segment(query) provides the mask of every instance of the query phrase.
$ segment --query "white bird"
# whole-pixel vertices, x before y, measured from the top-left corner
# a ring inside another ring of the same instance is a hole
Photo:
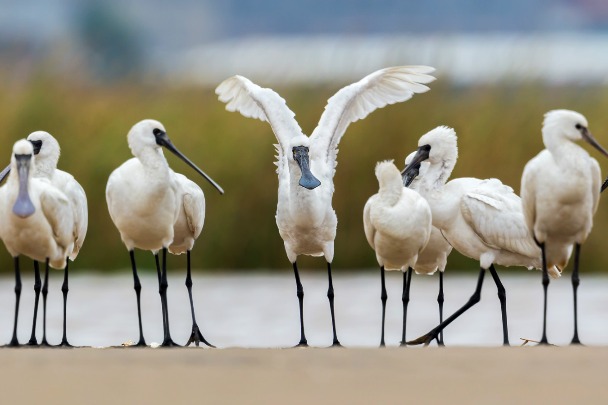
[[[364,207],[363,215],[364,229],[367,241],[375,252],[378,263],[380,265],[381,283],[382,322],[380,346],[385,346],[384,331],[387,294],[385,286],[385,270],[401,270],[404,274],[416,265],[420,253],[426,246],[430,237],[432,224],[430,207],[426,200],[415,191],[403,186],[401,174],[392,161],[385,161],[377,164],[375,171],[379,184],[379,191],[368,199]],[[405,332],[406,308],[404,303],[404,318],[403,329]],[[406,288],[404,277],[404,293]]]
[[[489,270],[497,287],[501,306],[503,330],[503,344],[509,345],[506,306],[506,293],[493,264],[505,266],[523,266],[529,268],[541,268],[541,251],[534,241],[527,228],[520,199],[511,188],[503,184],[497,179],[457,178],[445,184],[456,163],[458,153],[457,148],[457,138],[453,129],[441,126],[422,136],[418,141],[419,148],[410,165],[412,169],[406,168],[404,175],[408,175],[417,163],[427,160],[430,164],[425,176],[421,178],[418,190],[427,200],[431,208],[433,217],[433,225],[440,229],[447,241],[460,253],[480,262],[480,272],[475,292],[464,306],[425,335],[407,344],[427,344],[437,337],[438,333],[459,316],[479,301],[485,270]],[[555,268],[550,268],[550,272],[553,277],[558,277],[561,273]]]
[[[419,253],[417,262],[413,269],[417,274],[433,275],[436,271],[439,271],[439,291],[437,299],[439,310],[439,321],[443,323],[443,305],[444,301],[443,284],[443,279],[444,273],[447,263],[447,259],[452,250],[452,246],[447,241],[437,226],[432,226],[430,239],[425,248]],[[403,176],[404,185],[416,191],[421,183],[422,179],[426,179],[426,173],[430,165],[429,161],[423,161],[411,168],[408,176]],[[404,307],[407,307],[409,300],[409,292],[411,285],[411,270],[408,270],[407,279],[404,272],[404,285],[408,285],[403,295]],[[405,158],[405,166],[407,168],[417,152],[413,152]],[[440,346],[444,346],[443,337],[443,331],[441,331],[438,340]],[[405,335],[403,332],[402,340],[401,344],[406,344]]]
[[[278,142],[277,147],[279,188],[276,221],[289,260],[292,264],[296,281],[300,312],[300,346],[307,346],[304,330],[303,315],[303,288],[300,281],[296,260],[298,255],[324,256],[327,263],[329,287],[328,296],[331,311],[334,347],[339,345],[335,326],[333,285],[331,274],[337,223],[337,218],[332,206],[332,198],[334,190],[333,179],[337,162],[338,145],[349,124],[363,118],[376,109],[391,104],[408,100],[416,93],[426,92],[429,88],[421,83],[430,83],[435,78],[429,75],[435,69],[423,66],[386,68],[372,73],[358,82],[345,87],[329,99],[318,125],[310,137],[305,136],[294,117],[294,113],[287,107],[284,99],[271,89],[262,88],[241,76],[234,76],[225,80],[215,89],[220,101],[227,103],[226,110],[239,112],[245,116],[269,122]]]
[[[11,172],[5,185],[0,188],[0,236],[9,252],[14,259],[16,280],[15,292],[16,300],[13,335],[9,345],[18,347],[17,330],[18,315],[21,287],[21,281],[19,265],[19,255],[25,255],[36,261],[43,261],[55,269],[65,269],[67,257],[73,249],[73,219],[70,203],[67,197],[46,179],[32,177],[35,170],[34,146],[26,140],[19,140],[14,145],[11,160]]]
[[[174,242],[174,227],[181,209],[180,190],[176,174],[170,169],[160,147],[165,147],[180,158],[205,178],[223,194],[222,189],[174,146],[167,135],[164,127],[160,122],[153,120],[143,120],[133,126],[127,136],[129,146],[134,157],[128,160],[112,172],[108,180],[106,191],[106,199],[111,218],[119,231],[122,239],[130,254],[137,300],[140,338],[136,346],[145,346],[142,326],[140,298],[141,286],[137,272],[134,253],[135,248],[152,251],[156,257],[158,265],[158,251],[162,249],[162,274],[159,267],[159,290],[162,302],[164,335],[163,346],[175,345],[170,335],[166,294],[167,289],[166,264],[166,250]]]
[[[593,223],[593,216],[598,207],[601,182],[600,168],[598,162],[574,142],[581,140],[587,141],[604,155],[608,156],[608,152],[596,141],[589,131],[586,118],[577,112],[566,110],[555,110],[547,113],[543,122],[542,135],[545,149],[527,163],[523,172],[521,184],[521,194],[525,217],[530,232],[540,246],[543,253],[543,279],[544,301],[543,333],[541,343],[548,343],[546,333],[547,290],[549,282],[546,271],[547,267],[556,266],[562,269],[566,266],[574,245],[575,256],[572,277],[574,300],[574,332],[572,343],[579,344],[577,321],[577,290],[579,283],[579,264],[580,248],[590,233]]]
[[[188,290],[193,324],[191,334],[185,346],[189,346],[193,341],[197,347],[201,341],[210,347],[214,347],[203,336],[196,321],[192,293],[191,263],[190,254],[196,240],[200,234],[204,225],[205,213],[205,200],[203,191],[198,185],[180,173],[175,173],[175,178],[177,185],[178,201],[180,206],[177,220],[174,225],[174,238],[172,243],[168,248],[169,252],[176,255],[187,253],[187,274],[185,283]]]

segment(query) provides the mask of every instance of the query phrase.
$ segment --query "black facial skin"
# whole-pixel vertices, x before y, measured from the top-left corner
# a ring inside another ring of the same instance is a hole
[[[293,158],[297,163],[300,168],[301,172],[301,177],[299,181],[299,185],[310,190],[312,190],[322,184],[315,176],[314,176],[310,170],[309,148],[304,146],[297,146],[292,148]]]
[[[42,145],[43,142],[41,140],[37,140],[31,141],[32,140],[28,141],[33,145],[34,149],[34,155],[36,155],[40,152]]]
[[[404,170],[402,173],[402,178],[403,176],[405,182],[406,178],[410,179],[411,177],[410,183],[418,174],[420,166],[420,163],[429,158],[429,154],[431,149],[431,146],[427,144],[419,147],[416,154],[408,166]]]
[[[608,157],[608,153],[597,141],[592,135],[588,129],[588,128],[578,123],[574,126],[581,134],[582,138],[603,154]]]

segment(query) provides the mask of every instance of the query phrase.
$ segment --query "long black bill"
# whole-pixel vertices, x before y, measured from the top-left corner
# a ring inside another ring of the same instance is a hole
[[[3,169],[0,173],[0,183],[7,177],[11,170],[11,165],[9,164],[8,166]]]
[[[608,177],[607,177],[601,187],[600,193],[601,192],[603,192],[607,187],[608,189]]]
[[[164,147],[170,151],[181,159],[201,175],[217,189],[221,193],[219,194],[224,194],[224,191],[220,185],[218,184],[184,155],[174,146],[169,138],[166,133],[162,131],[158,131],[155,135],[157,144]]]
[[[592,135],[586,127],[585,127],[581,129],[581,134],[584,140],[586,141],[594,147],[604,155],[608,157],[608,151],[605,150],[597,141]]]
[[[27,154],[21,155],[16,153],[15,157],[17,166],[19,181],[19,189],[18,196],[12,210],[14,214],[22,218],[26,218],[30,216],[35,212],[35,208],[29,196],[28,189],[29,172],[32,155]]]
[[[430,149],[431,149],[430,145],[423,145],[418,148],[416,153],[410,163],[401,173],[405,183],[406,179],[412,178],[406,186],[408,186],[419,173],[420,163],[429,158]]]
[[[415,178],[419,175],[419,171],[421,164],[418,162],[415,166],[410,168],[411,164],[406,166],[402,172],[401,170],[401,173],[403,181],[405,187],[409,187]]]
[[[301,172],[301,177],[299,181],[299,185],[310,190],[312,190],[321,185],[321,182],[314,176],[310,170],[309,151],[308,147],[302,146],[297,146],[293,148],[293,155],[300,168]]]

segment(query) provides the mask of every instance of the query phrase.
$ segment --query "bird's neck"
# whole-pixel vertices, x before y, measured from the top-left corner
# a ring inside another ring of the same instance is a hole
[[[52,162],[45,159],[37,159],[36,164],[35,177],[41,177],[49,179],[53,179],[52,178],[56,169],[56,162]]]
[[[580,156],[582,158],[589,156],[587,152],[584,149],[574,142],[566,138],[553,136],[547,136],[543,130],[543,140],[546,147],[553,157],[558,166],[565,167],[566,165],[577,166],[579,161],[575,158]]]
[[[169,177],[170,172],[168,164],[160,148],[146,148],[139,153],[137,157],[146,169],[146,174],[156,179],[164,181]]]
[[[301,172],[297,164],[289,164],[289,205],[293,220],[301,225],[309,227],[313,227],[321,223],[324,219],[326,214],[324,205],[327,203],[322,197],[324,194],[325,188],[332,185],[323,183],[312,191],[299,185],[301,176]],[[329,195],[329,204],[331,204],[331,192]]]
[[[403,192],[403,183],[400,175],[394,179],[390,179],[384,183],[380,185],[378,194],[380,195],[382,201],[387,204],[393,207],[399,200]]]

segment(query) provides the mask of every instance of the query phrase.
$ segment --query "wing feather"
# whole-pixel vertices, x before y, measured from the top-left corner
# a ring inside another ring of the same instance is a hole
[[[524,216],[520,198],[514,193],[512,188],[503,184],[498,179],[490,179],[483,182],[475,189],[465,195],[461,201],[461,208],[465,220],[482,240],[489,246],[532,257],[538,253],[537,248],[528,229]]]
[[[365,235],[368,242],[372,249],[375,249],[374,238],[375,240],[375,235],[376,231],[372,223],[371,218],[371,210],[372,200],[374,197],[373,195],[367,202],[364,207],[363,218]]]
[[[399,66],[379,70],[367,76],[360,81],[344,87],[329,99],[318,125],[311,137],[312,155],[319,159],[325,158],[330,168],[335,168],[338,149],[338,145],[349,124],[364,118],[372,112],[387,105],[405,101],[409,99],[416,93],[423,93],[430,89],[424,84],[432,82],[435,78],[429,75],[435,69],[427,66]]]
[[[236,75],[225,80],[219,84],[215,91],[220,101],[226,103],[226,110],[233,112],[239,112],[246,117],[262,120],[269,123],[279,143],[277,148],[280,161],[289,145],[291,138],[303,135],[302,131],[295,118],[295,114],[288,108],[284,99],[271,89],[261,87],[242,76]]]
[[[49,187],[45,187],[40,196],[41,207],[43,213],[50,225],[56,242],[62,247],[66,249],[66,255],[71,253],[73,241],[73,216],[70,202],[65,195],[49,183]]]

